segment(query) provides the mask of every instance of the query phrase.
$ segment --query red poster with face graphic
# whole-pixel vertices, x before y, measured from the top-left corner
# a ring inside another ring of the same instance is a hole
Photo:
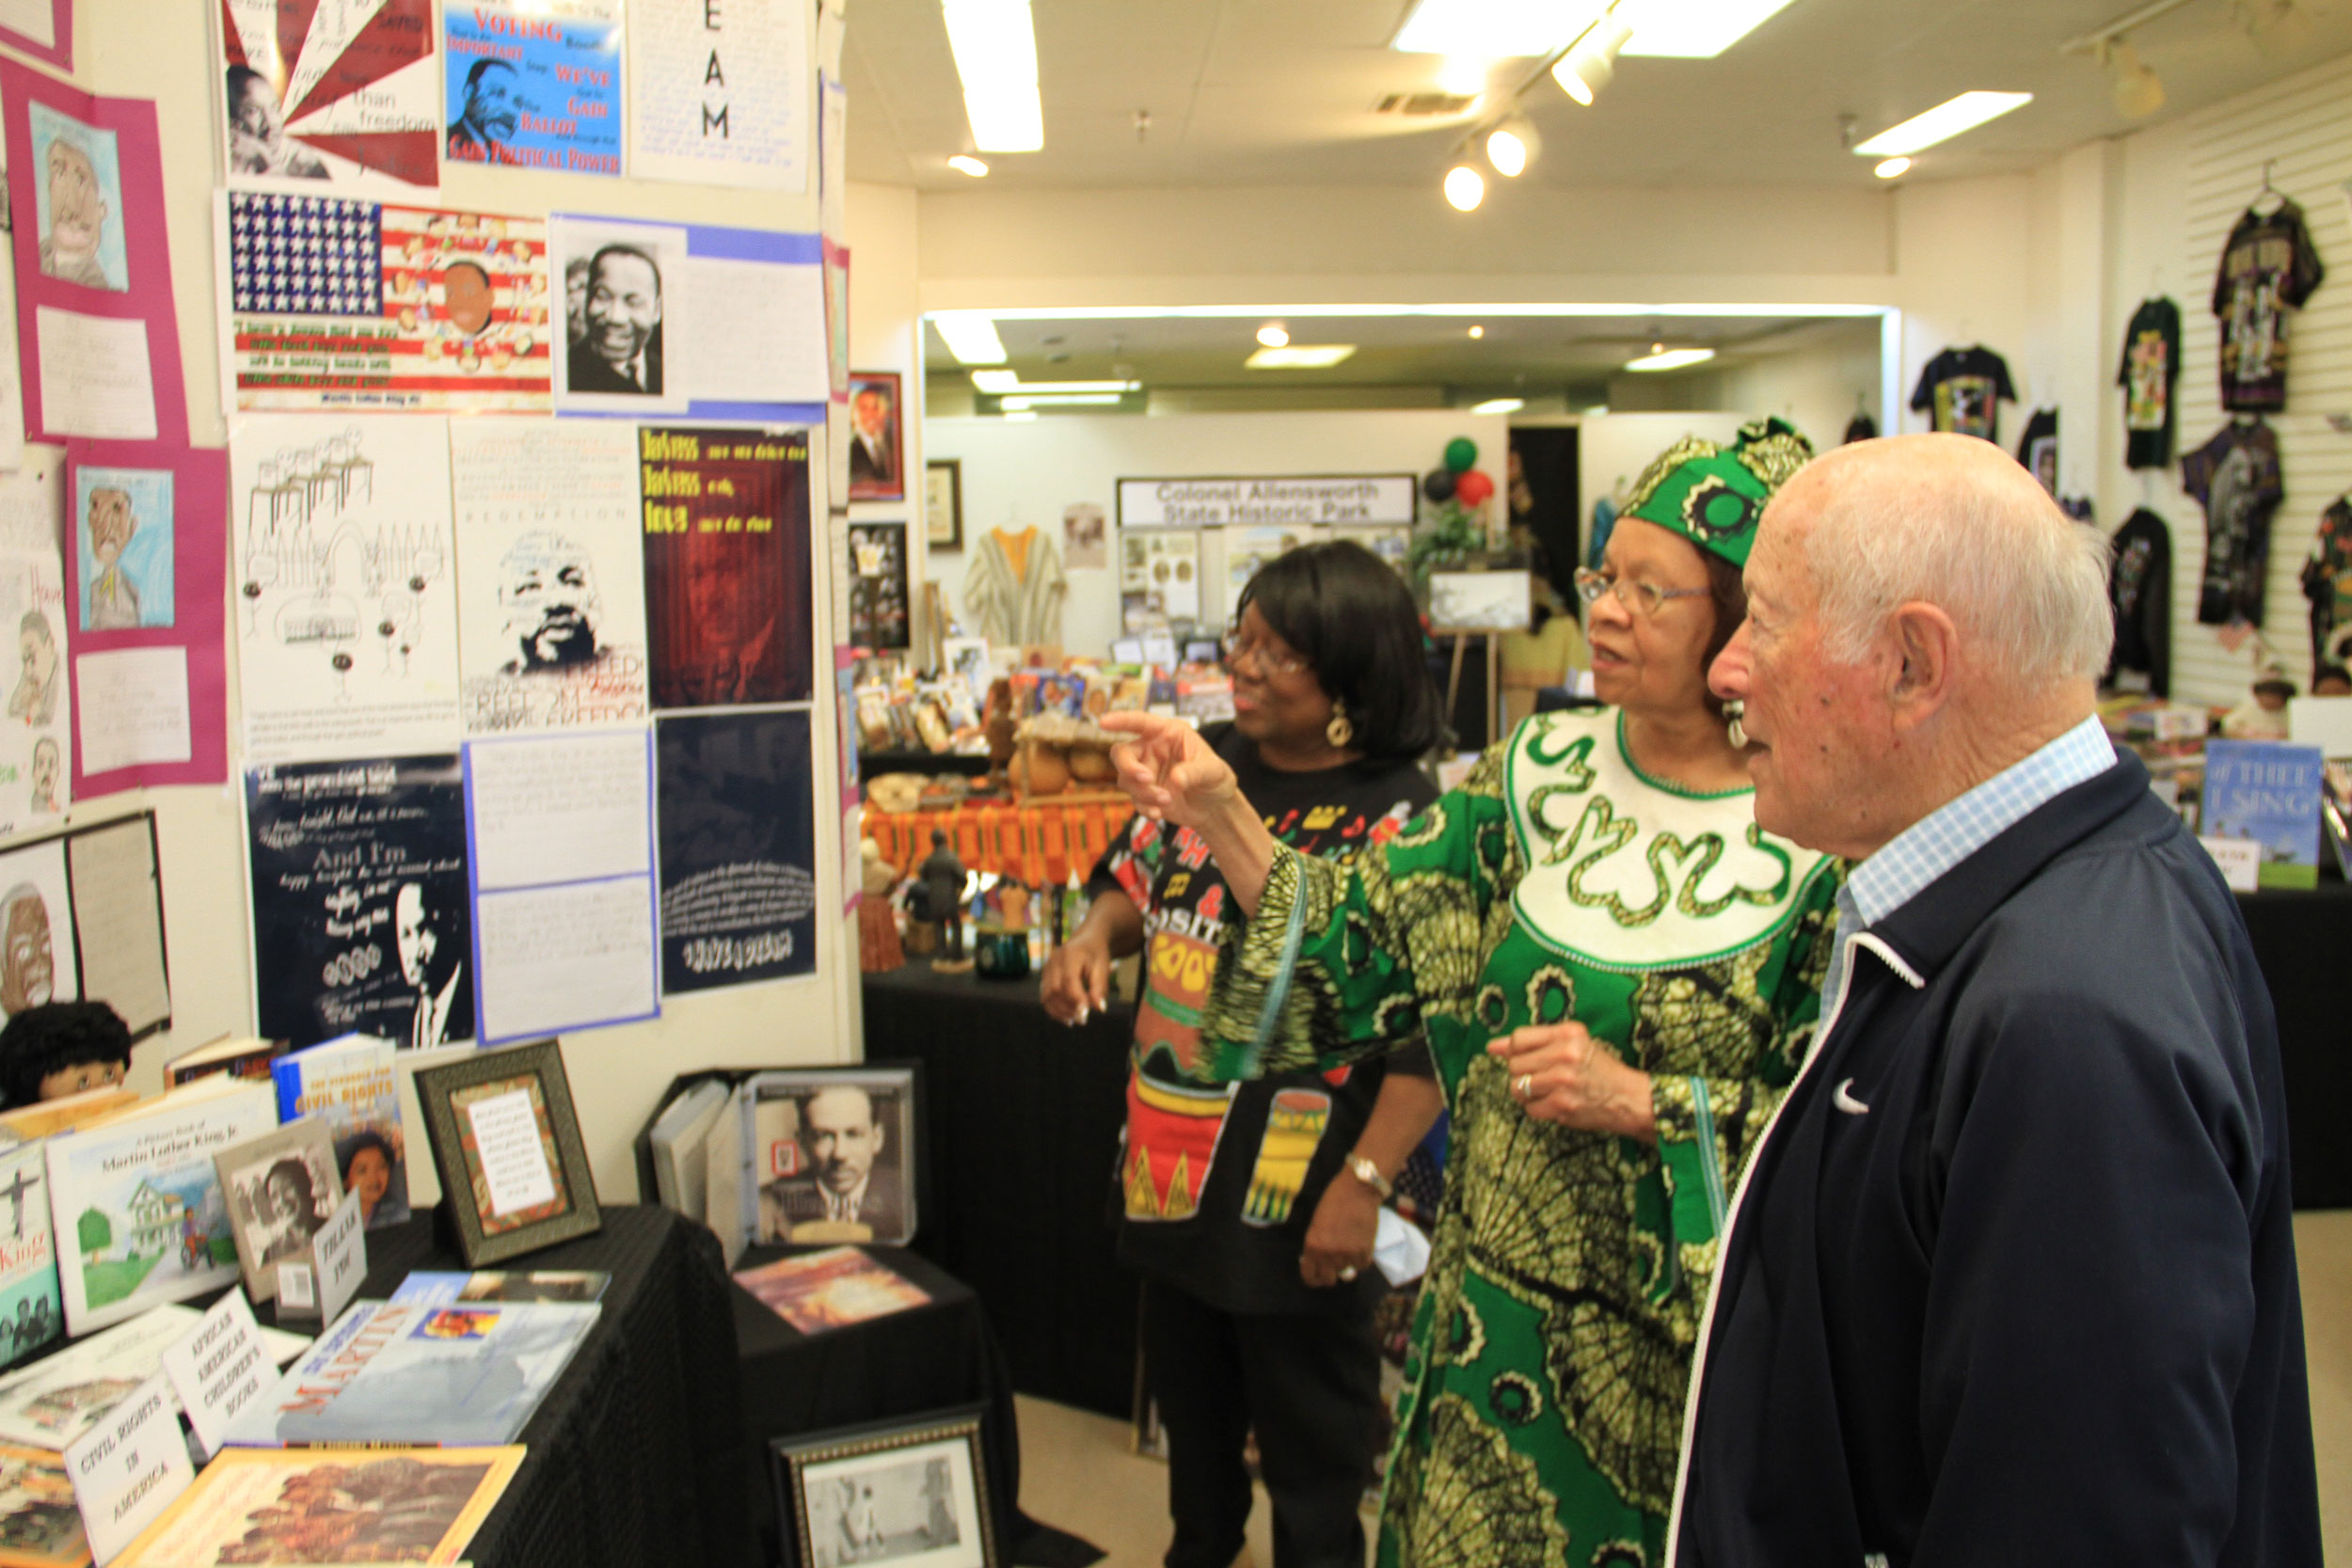
[[[809,543],[809,437],[803,429],[645,426],[637,430],[653,705],[664,709],[807,701],[812,693],[813,635]]]

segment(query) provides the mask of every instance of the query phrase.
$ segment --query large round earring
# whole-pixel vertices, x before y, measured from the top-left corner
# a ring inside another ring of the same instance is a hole
[[[1344,750],[1353,738],[1354,731],[1353,725],[1346,714],[1343,700],[1334,700],[1331,717],[1324,731],[1327,743],[1332,750]]]
[[[1744,749],[1748,742],[1743,724],[1744,703],[1740,701],[1726,702],[1724,708],[1728,741],[1736,749]]]

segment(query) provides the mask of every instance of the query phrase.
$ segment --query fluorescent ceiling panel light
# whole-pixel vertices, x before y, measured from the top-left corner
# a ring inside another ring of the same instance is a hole
[[[1905,173],[1913,166],[1913,161],[1907,157],[1895,157],[1884,160],[1874,166],[1873,174],[1881,180],[1894,180]]]
[[[1465,164],[1452,168],[1444,178],[1443,188],[1446,200],[1459,212],[1474,211],[1483,201],[1485,194],[1485,180],[1477,171]]]
[[[1670,371],[1705,362],[1714,357],[1716,351],[1710,348],[1690,348],[1666,350],[1630,360],[1623,368],[1629,372],[1648,372]]]
[[[1261,348],[1245,361],[1245,369],[1321,369],[1335,366],[1348,358],[1357,351],[1357,344],[1292,344],[1281,348]]]
[[[1588,418],[1603,417],[1610,413],[1610,406],[1604,404],[1588,406],[1581,411],[1581,415]]]
[[[979,151],[1034,151],[1042,149],[1043,135],[1035,40],[1029,0],[942,0],[942,8],[976,146]]]
[[[1487,400],[1472,405],[1468,412],[1476,415],[1506,415],[1522,409],[1525,405],[1525,400],[1518,397],[1505,397]]]
[[[984,178],[989,172],[989,166],[981,160],[963,154],[956,154],[946,160],[950,167],[974,178]]]
[[[1141,382],[1130,379],[1103,379],[1023,382],[1016,371],[1009,370],[977,370],[969,374],[977,391],[991,395],[1031,393],[1119,393],[1140,389]]]
[[[1001,416],[1009,422],[1025,422],[1037,420],[1040,417],[1034,410],[1009,410]]]
[[[1884,157],[1909,155],[1942,143],[2032,102],[2032,93],[1971,91],[1960,95],[1856,145],[1852,150],[1859,155]]]
[[[1627,56],[1694,58],[1713,58],[1730,48],[1756,27],[1788,6],[1791,0],[1623,0],[1615,14],[1632,26],[1632,37],[1621,51]]]
[[[1003,364],[1009,357],[995,329],[994,322],[987,313],[975,311],[943,311],[932,316],[931,321],[949,350],[961,363],[968,365]]]
[[[1437,76],[1437,87],[1446,93],[1476,99],[1486,91],[1492,62],[1484,56],[1454,55],[1444,58]]]
[[[972,372],[969,378],[977,391],[997,395],[1020,390],[1021,384],[1018,372],[1009,369],[996,370],[984,370]]]
[[[1420,0],[1391,44],[1398,52],[1501,58],[1538,55],[1550,53],[1577,36],[1604,7],[1597,0]]]
[[[1007,411],[1017,411],[1051,406],[1115,405],[1121,402],[1120,394],[1114,392],[1090,393],[1008,395],[1003,399],[1002,405]]]
[[[1279,324],[1269,323],[1260,328],[1256,334],[1256,340],[1262,346],[1269,348],[1280,348],[1286,346],[1290,340],[1287,330]]]

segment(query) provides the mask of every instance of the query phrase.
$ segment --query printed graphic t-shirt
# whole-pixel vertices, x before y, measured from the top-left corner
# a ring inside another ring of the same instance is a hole
[[[1979,345],[1965,349],[1947,348],[1927,364],[1910,404],[1912,410],[1931,412],[1934,431],[1973,436],[1988,440],[1997,440],[1998,403],[2017,399],[2007,364],[1999,356]]]
[[[2219,369],[2222,407],[2231,412],[2271,412],[2284,409],[2290,309],[2298,309],[2324,279],[2325,272],[2296,204],[2288,200],[2265,217],[2249,208],[2239,219],[2228,238],[2217,274],[2212,308],[2219,322],[2222,343]]]
[[[2352,496],[2340,497],[2322,515],[2312,554],[2302,569],[2302,586],[2309,604],[2313,666],[2342,661],[2328,657],[2328,644],[2339,627],[2352,624]]]
[[[2175,417],[2174,389],[2180,371],[2180,311],[2172,299],[2160,297],[2144,301],[2127,325],[2118,384],[2125,392],[2128,468],[2166,467],[2172,458]]]
[[[1425,1050],[1416,1047],[1330,1073],[1293,1072],[1216,1088],[1187,1082],[1182,1070],[1198,1061],[1200,1019],[1224,928],[1233,913],[1230,891],[1197,834],[1138,815],[1096,865],[1089,887],[1122,892],[1143,915],[1146,943],[1128,1089],[1128,1121],[1119,1174],[1120,1260],[1230,1313],[1335,1312],[1381,1291],[1374,1270],[1351,1287],[1313,1290],[1300,1278],[1298,1260],[1314,1210],[1363,1130],[1387,1070],[1433,1076]],[[1341,860],[1391,837],[1438,794],[1423,775],[1409,765],[1359,765],[1305,773],[1264,768],[1253,742],[1228,727],[1208,736],[1277,839],[1307,854]]]
[[[2202,447],[2182,459],[2183,486],[2204,506],[2207,515],[2207,548],[2201,578],[2197,618],[2200,623],[2217,626],[2241,621],[2257,627],[2262,625],[2265,578],[2272,515],[2283,495],[2278,445],[2272,429],[2259,420],[2245,424],[2228,423]]]
[[[2055,499],[2058,491],[2059,441],[2058,413],[2056,409],[2041,408],[2034,411],[2020,440],[2017,454],[2020,462]]]

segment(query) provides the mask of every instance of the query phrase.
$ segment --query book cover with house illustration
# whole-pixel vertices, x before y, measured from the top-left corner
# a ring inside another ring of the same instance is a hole
[[[236,1282],[239,1269],[230,1216],[214,1163],[215,1154],[277,1125],[275,1096],[268,1085],[221,1078],[169,1094],[131,1118],[51,1138],[47,1147],[58,1265],[69,1331],[75,1335],[131,1317],[157,1304],[188,1298]]]

